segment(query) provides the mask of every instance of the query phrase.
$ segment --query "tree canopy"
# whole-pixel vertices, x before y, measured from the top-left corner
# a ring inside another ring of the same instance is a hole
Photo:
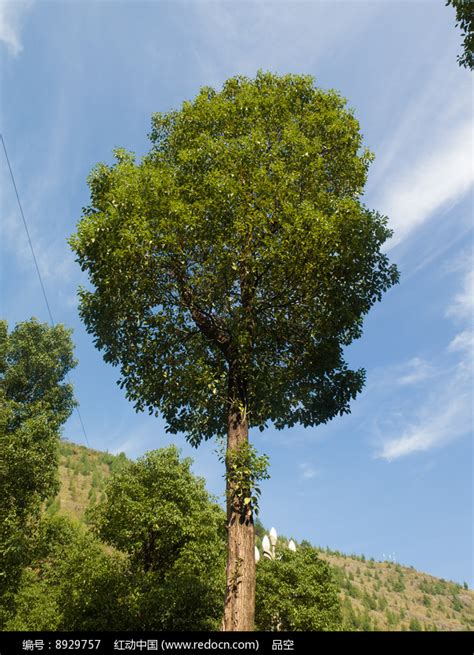
[[[38,630],[42,631],[71,630],[116,630],[139,629],[138,625],[133,623],[131,609],[133,605],[131,601],[133,586],[126,557],[120,553],[107,548],[82,525],[65,516],[43,516],[36,531],[30,538],[30,559],[19,575],[18,585],[11,611],[5,623],[5,630]]]
[[[463,39],[463,51],[458,57],[459,65],[474,70],[474,9],[472,1],[468,0],[447,0],[446,5],[452,5],[456,12],[456,25],[460,28]]]
[[[256,628],[265,631],[279,630],[286,631],[333,631],[342,629],[343,624],[337,587],[333,579],[330,566],[318,557],[316,550],[310,546],[299,546],[295,553],[284,547],[278,551],[275,559],[262,558],[257,567],[256,604]]]
[[[135,462],[131,462],[120,471],[112,475],[106,486],[106,499],[90,511],[90,519],[101,539],[129,555],[135,595],[134,611],[137,628],[155,630],[190,630],[215,629],[221,613],[224,589],[225,537],[223,511],[210,499],[202,479],[192,475],[190,458],[180,459],[178,450],[173,446],[166,448],[150,452]]]
[[[244,380],[250,425],[262,428],[271,420],[278,429],[296,424],[315,425],[349,410],[349,403],[363,387],[364,372],[348,370],[341,350],[361,334],[363,315],[397,279],[397,272],[379,248],[390,235],[384,216],[366,208],[360,200],[372,155],[364,149],[358,123],[338,93],[315,88],[311,76],[258,74],[254,81],[239,77],[228,80],[220,93],[206,87],[178,111],[153,115],[150,153],[137,163],[132,153],[117,149],[115,165],[99,164],[89,177],[91,199],[71,243],[83,270],[88,272],[93,289],[81,289],[80,313],[106,360],[121,367],[121,383],[137,408],[164,414],[170,432],[184,431],[193,444],[225,432],[229,366],[232,361]]]

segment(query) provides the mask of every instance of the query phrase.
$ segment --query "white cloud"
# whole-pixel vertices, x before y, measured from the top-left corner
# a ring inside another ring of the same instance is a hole
[[[375,147],[376,159],[370,170],[366,192],[366,203],[388,216],[390,225],[394,230],[394,236],[386,245],[387,251],[405,241],[429,220],[435,219],[444,210],[457,203],[470,189],[474,181],[474,169],[472,159],[472,85],[468,74],[459,67],[453,70],[451,57],[441,57],[426,76],[426,69],[418,69],[414,63],[415,76],[411,68],[404,80],[398,80],[398,88],[393,87],[388,99],[392,106],[380,131],[380,143]],[[417,244],[415,263],[418,267],[420,258],[429,261],[433,250],[438,250],[459,233],[467,218],[461,215],[456,220],[456,230],[451,222],[450,230],[441,230],[438,220],[436,230],[428,235],[427,243]],[[403,102],[397,101],[395,91],[400,93]]]
[[[419,357],[414,357],[404,366],[396,382],[401,385],[411,385],[419,383],[432,377],[435,373],[434,367],[427,361]]]
[[[463,352],[469,354],[474,355],[474,331],[469,329],[463,331],[457,335],[449,344],[448,349],[451,352]]]
[[[303,463],[299,465],[299,468],[301,472],[301,477],[304,479],[311,479],[315,477],[318,473],[318,472],[311,464],[307,463]]]
[[[0,42],[2,42],[13,56],[17,56],[23,49],[20,38],[20,29],[22,20],[24,15],[33,6],[33,0],[0,0]]]
[[[453,302],[448,308],[447,313],[448,316],[452,316],[461,319],[466,318],[472,321],[474,316],[474,269],[471,269],[466,273],[463,284],[463,288],[459,293],[455,295]]]
[[[387,247],[392,248],[403,240],[437,211],[462,198],[470,189],[474,181],[474,167],[472,161],[472,119],[469,119],[456,128],[448,131],[441,141],[437,142],[418,159],[409,161],[409,166],[396,177],[389,177],[384,194],[377,204],[377,208],[389,217],[390,227],[394,229],[394,235]]]
[[[302,1],[295,12],[295,2],[280,1],[262,2],[257,0],[244,3],[220,2],[196,2],[193,8],[197,28],[202,37],[202,46],[194,52],[204,79],[216,87],[226,78],[235,74],[254,75],[259,68],[283,72],[311,72],[324,61],[336,57],[353,43],[357,44],[368,25],[380,15],[382,8],[376,3],[346,3],[342,12],[339,3]]]
[[[61,194],[65,185],[65,176],[74,177],[76,164],[68,149],[70,128],[65,97],[61,96],[51,111],[54,121],[54,130],[40,138],[35,144],[44,155],[38,158],[36,168],[31,172],[31,162],[28,149],[32,145],[11,142],[5,137],[9,158],[40,272],[45,281],[53,280],[56,288],[70,282],[73,277],[78,275],[73,253],[66,244],[67,233],[61,215],[69,210],[62,203]],[[31,271],[31,282],[35,288],[38,283],[30,246],[22,220],[6,160],[2,152],[0,158],[0,185],[3,191],[1,202],[3,215],[0,224],[0,256],[4,253],[14,254],[18,266],[24,271]],[[59,207],[57,198],[61,198]]]
[[[42,277],[45,281],[52,280],[57,284],[59,280],[64,284],[68,283],[76,271],[77,266],[74,261],[74,256],[65,245],[65,238],[61,235],[53,237],[49,234],[41,234],[30,222],[29,231],[35,253],[36,260]],[[31,284],[37,285],[38,281],[31,250],[18,207],[12,204],[11,209],[5,216],[0,227],[0,235],[3,249],[14,253],[17,264],[22,270],[31,272]],[[33,214],[29,211],[28,216]]]
[[[467,270],[465,274],[461,291],[455,295],[453,302],[448,308],[446,314],[453,317],[459,321],[467,320],[468,325],[452,339],[448,347],[448,351],[452,353],[460,353],[462,358],[459,365],[471,379],[474,372],[474,271],[471,260],[467,260]]]
[[[383,445],[378,456],[389,461],[418,452],[428,451],[435,447],[443,445],[469,432],[472,427],[471,395],[468,391],[468,385],[463,381],[464,390],[457,388],[460,380],[457,375],[445,392],[434,393],[428,401],[426,401],[415,420],[408,425],[399,436],[388,439]]]
[[[472,397],[473,381],[473,353],[474,333],[472,327],[472,297],[473,271],[468,271],[464,278],[462,291],[456,295],[452,304],[447,313],[460,318],[471,318],[468,327],[457,334],[447,346],[446,352],[458,354],[456,365],[446,364],[442,367],[437,366],[438,374],[436,382],[408,420],[406,415],[392,415],[391,419],[396,423],[389,428],[390,435],[383,438],[377,456],[389,461],[418,452],[424,452],[446,444],[472,431],[474,426]],[[435,368],[417,357],[410,361],[412,365],[412,375],[408,374],[408,381],[426,379]]]
[[[473,371],[474,369],[474,271],[471,260],[469,258],[466,262],[467,270],[465,274],[461,291],[455,295],[453,302],[448,308],[446,314],[460,321],[467,320],[468,326],[456,335],[451,341],[448,347],[448,352],[461,353],[462,357],[462,364],[464,368]]]

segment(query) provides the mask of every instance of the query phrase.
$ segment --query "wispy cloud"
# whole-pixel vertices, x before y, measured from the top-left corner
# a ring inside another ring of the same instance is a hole
[[[401,367],[400,373],[397,379],[398,384],[403,385],[413,385],[421,382],[433,377],[436,371],[435,367],[425,360],[419,357],[415,357]]]
[[[472,388],[474,337],[472,319],[472,294],[473,274],[472,270],[468,270],[465,275],[461,292],[456,294],[447,314],[463,319],[467,318],[469,322],[468,326],[456,335],[447,346],[445,354],[454,354],[458,356],[455,364],[449,363],[435,367],[418,358],[411,360],[413,367],[413,374],[408,376],[409,380],[425,380],[430,377],[429,372],[438,369],[437,381],[431,384],[424,398],[417,406],[415,410],[406,415],[391,415],[392,424],[387,433],[382,437],[377,456],[390,461],[416,453],[425,452],[444,445],[472,431],[473,427]],[[428,371],[428,376],[423,375]]]
[[[465,272],[461,291],[455,295],[454,300],[448,308],[446,314],[462,324],[467,322],[467,326],[452,339],[448,347],[449,352],[460,353],[463,358],[462,365],[473,372],[474,370],[474,269],[471,256],[464,260]]]
[[[457,374],[443,393],[437,391],[425,402],[417,416],[403,430],[399,436],[386,440],[377,456],[389,461],[418,452],[423,452],[445,444],[469,432],[472,426],[471,398],[467,381],[458,369]]]
[[[452,303],[448,308],[447,315],[460,319],[467,319],[472,321],[474,317],[474,267],[470,270],[468,270],[464,278],[463,286],[460,292],[456,294]]]
[[[378,208],[390,218],[390,226],[394,229],[394,236],[388,245],[391,249],[435,214],[435,212],[460,199],[468,192],[474,182],[474,168],[472,164],[472,120],[470,119],[455,129],[449,130],[442,140],[431,147],[418,159],[409,159],[409,166],[397,176],[390,178],[383,196],[377,204]]]
[[[245,2],[243,11],[241,3],[221,2],[196,2],[193,8],[197,27],[202,37],[202,46],[194,52],[204,78],[211,84],[218,85],[227,77],[234,74],[254,75],[258,68],[273,70],[308,72],[320,67],[322,61],[336,57],[358,39],[369,23],[377,18],[382,8],[376,3],[346,3],[343,12],[337,3],[306,2],[290,3],[284,0],[266,2],[254,1]],[[299,4],[296,12],[294,4]]]
[[[472,164],[472,88],[468,77],[463,70],[452,70],[451,59],[441,57],[427,76],[422,69],[411,83],[399,80],[404,102],[398,102],[393,93],[390,98],[393,108],[380,133],[380,141],[376,148],[377,157],[369,175],[366,196],[369,205],[375,207],[388,216],[390,225],[394,230],[394,236],[386,245],[387,249],[391,249],[415,234],[416,230],[430,220],[435,219],[439,212],[458,202],[470,189],[474,181],[474,168]],[[436,249],[438,235],[434,233],[432,246]],[[447,235],[443,234],[442,239],[444,244]]]
[[[449,343],[448,350],[451,352],[459,352],[466,353],[472,357],[474,354],[474,332],[471,328],[458,333],[455,338]]]
[[[31,237],[36,258],[40,272],[45,281],[54,280],[56,285],[59,281],[63,284],[69,282],[76,268],[73,255],[66,246],[65,239],[58,235],[40,233],[36,227],[34,221],[29,221],[29,232]],[[3,217],[0,229],[0,237],[2,241],[2,248],[6,251],[13,253],[16,259],[16,263],[22,270],[31,272],[31,284],[37,285],[36,272],[32,253],[18,207],[13,201],[10,210]],[[34,212],[27,212],[28,217],[34,216]],[[26,203],[27,210],[30,204]],[[7,183],[12,184],[8,179]]]
[[[299,466],[300,472],[300,476],[304,479],[311,479],[317,476],[318,472],[316,468],[315,468],[309,463],[301,463]]]
[[[22,51],[23,47],[21,41],[20,34],[21,24],[25,13],[30,10],[33,4],[33,0],[0,0],[0,42],[4,44],[11,55],[16,56]]]
[[[63,215],[67,210],[61,193],[65,186],[65,177],[73,177],[75,162],[68,149],[70,134],[69,114],[63,91],[51,110],[52,126],[49,132],[45,131],[35,144],[39,152],[44,152],[44,155],[32,160],[37,166],[32,165],[29,149],[31,144],[12,141],[5,136],[9,158],[40,272],[45,281],[53,280],[56,288],[67,285],[77,270],[72,253],[66,243],[67,233],[64,228]],[[16,265],[23,271],[31,273],[31,282],[36,288],[37,280],[31,250],[22,220],[7,164],[2,152],[0,156],[0,183],[3,191],[2,198],[2,220],[0,224],[0,252],[15,256]]]

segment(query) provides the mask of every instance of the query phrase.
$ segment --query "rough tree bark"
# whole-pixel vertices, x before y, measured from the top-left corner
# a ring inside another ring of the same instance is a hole
[[[227,526],[228,532],[227,549],[226,594],[221,630],[226,631],[252,631],[254,627],[255,603],[255,541],[253,515],[251,507],[244,505],[242,496],[238,497],[229,466],[233,459],[232,455],[244,444],[248,443],[248,423],[245,399],[241,384],[237,384],[231,372],[229,378],[229,395],[228,428],[226,460],[227,480]]]

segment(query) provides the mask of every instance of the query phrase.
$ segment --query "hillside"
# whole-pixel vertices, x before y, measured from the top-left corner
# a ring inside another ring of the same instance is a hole
[[[474,592],[458,584],[423,573],[412,568],[388,561],[378,562],[355,556],[346,556],[340,553],[321,551],[321,557],[325,559],[334,567],[341,590],[341,599],[344,613],[348,622],[353,628],[363,630],[436,630],[441,631],[474,630]]]
[[[54,498],[49,499],[46,505],[46,513],[53,513],[60,512],[77,519],[82,520],[86,509],[91,502],[99,501],[102,497],[104,483],[111,473],[119,469],[127,460],[123,453],[117,456],[107,453],[90,449],[65,441],[61,441],[60,446],[59,474],[61,486],[59,494]]]
[[[319,549],[320,556],[332,565],[339,586],[343,612],[348,626],[358,630],[439,630],[445,631],[474,630],[474,592],[458,584],[426,574],[393,562],[380,562],[353,555],[349,556],[329,549]],[[48,501],[46,511],[50,513],[61,512],[82,520],[88,504],[101,499],[106,478],[126,463],[127,459],[123,453],[116,456],[63,441],[60,450],[60,471],[61,488],[57,497]]]

